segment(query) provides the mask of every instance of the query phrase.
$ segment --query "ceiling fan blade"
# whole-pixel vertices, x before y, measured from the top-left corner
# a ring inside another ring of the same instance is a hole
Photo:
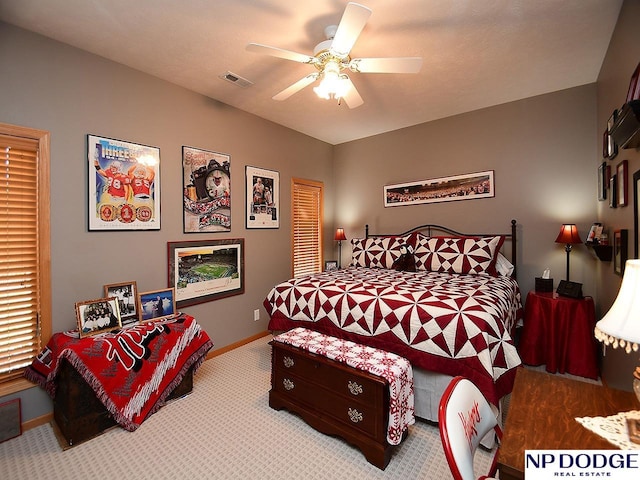
[[[372,12],[369,8],[356,3],[349,2],[346,7],[337,29],[330,48],[332,52],[340,56],[344,56],[348,55],[369,18]]]
[[[246,46],[246,50],[256,53],[264,54],[276,57],[303,63],[313,63],[316,59],[311,56],[287,50],[275,47],[254,43],[250,43]]]
[[[343,77],[343,81],[348,83],[349,87],[346,93],[342,98],[350,109],[356,108],[363,104],[364,102],[354,85],[348,76],[344,75]]]
[[[293,84],[271,98],[280,101],[285,100],[291,96],[304,88],[318,79],[320,73],[312,73],[301,79]]]
[[[349,67],[353,72],[370,73],[418,73],[422,67],[423,59],[420,57],[392,57],[390,58],[362,58],[354,59],[350,62]]]

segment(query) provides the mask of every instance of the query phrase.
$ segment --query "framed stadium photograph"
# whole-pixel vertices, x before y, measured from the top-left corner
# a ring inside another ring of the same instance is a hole
[[[222,239],[214,240],[168,242],[168,283],[170,288],[175,288],[177,308],[215,300],[221,298],[244,293],[244,239]]]

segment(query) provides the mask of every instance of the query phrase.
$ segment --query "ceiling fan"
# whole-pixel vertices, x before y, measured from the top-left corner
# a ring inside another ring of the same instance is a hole
[[[318,70],[301,79],[274,96],[273,100],[284,100],[319,79],[321,83],[313,89],[319,97],[326,99],[344,99],[349,108],[355,108],[363,104],[363,100],[345,70],[357,73],[418,73],[422,65],[422,57],[362,58],[351,58],[349,54],[372,12],[368,7],[355,3],[349,2],[338,25],[330,25],[325,30],[326,40],[316,45],[312,56],[270,46],[254,43],[247,44],[248,51],[313,65]]]

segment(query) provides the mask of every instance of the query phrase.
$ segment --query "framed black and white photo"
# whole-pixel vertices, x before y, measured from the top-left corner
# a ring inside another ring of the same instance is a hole
[[[618,152],[618,147],[610,133],[616,121],[618,112],[615,108],[607,123],[607,128],[604,133],[603,140],[603,157],[610,160],[614,158]]]
[[[326,272],[338,270],[338,262],[334,260],[324,261],[324,271],[328,271]]]
[[[628,258],[627,247],[628,230],[624,229],[614,231],[613,255],[614,263],[614,273],[623,277],[625,264]]]
[[[603,201],[607,199],[607,190],[609,183],[610,170],[610,166],[606,162],[602,162],[598,169],[598,200]]]
[[[229,232],[231,228],[231,188],[230,155],[186,146],[182,146],[183,185],[183,233],[200,233]]]
[[[617,191],[617,187],[616,174],[611,174],[609,181],[609,208],[617,208],[617,197],[618,199]]]
[[[88,225],[90,231],[129,230],[160,230],[160,148],[92,135],[87,135],[88,180],[88,208],[89,220]]]
[[[640,235],[639,231],[640,225],[640,169],[633,174],[633,183],[634,205],[634,258],[640,258]]]
[[[177,312],[176,307],[175,292],[173,288],[162,289],[140,293],[138,297],[138,301],[140,312],[139,322],[158,321],[175,316]]]
[[[482,172],[423,180],[392,185],[384,186],[384,206],[388,207],[430,203],[487,198],[495,197],[494,170]]]
[[[628,191],[627,187],[628,183],[628,160],[623,160],[618,164],[616,168],[617,197],[617,206],[623,207],[628,205]]]
[[[251,166],[246,166],[246,229],[274,228],[279,228],[279,172]]]
[[[168,242],[168,268],[169,274],[168,283],[176,291],[176,303],[178,308],[210,301],[225,297],[244,293],[244,239],[234,239]]]
[[[112,297],[86,301],[75,303],[77,326],[80,338],[101,333],[113,331],[122,327],[121,322],[117,297]]]
[[[125,326],[138,321],[137,289],[137,285],[135,281],[129,281],[120,283],[108,284],[103,286],[105,297],[113,297],[117,298],[122,326]]]

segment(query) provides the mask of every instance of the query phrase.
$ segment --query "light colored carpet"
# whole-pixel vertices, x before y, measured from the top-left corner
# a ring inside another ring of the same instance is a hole
[[[451,479],[436,426],[421,420],[411,427],[409,437],[397,447],[387,468],[383,471],[368,463],[359,450],[340,439],[318,433],[298,417],[284,410],[276,411],[268,407],[271,349],[268,336],[205,362],[195,375],[193,393],[163,407],[134,432],[115,428],[94,439],[65,451],[61,449],[50,425],[45,425],[28,431],[19,437],[0,444],[0,478],[10,480],[43,478],[72,480],[103,479],[272,479],[276,480],[393,479]],[[477,472],[487,472],[491,454],[480,449],[476,455]]]

